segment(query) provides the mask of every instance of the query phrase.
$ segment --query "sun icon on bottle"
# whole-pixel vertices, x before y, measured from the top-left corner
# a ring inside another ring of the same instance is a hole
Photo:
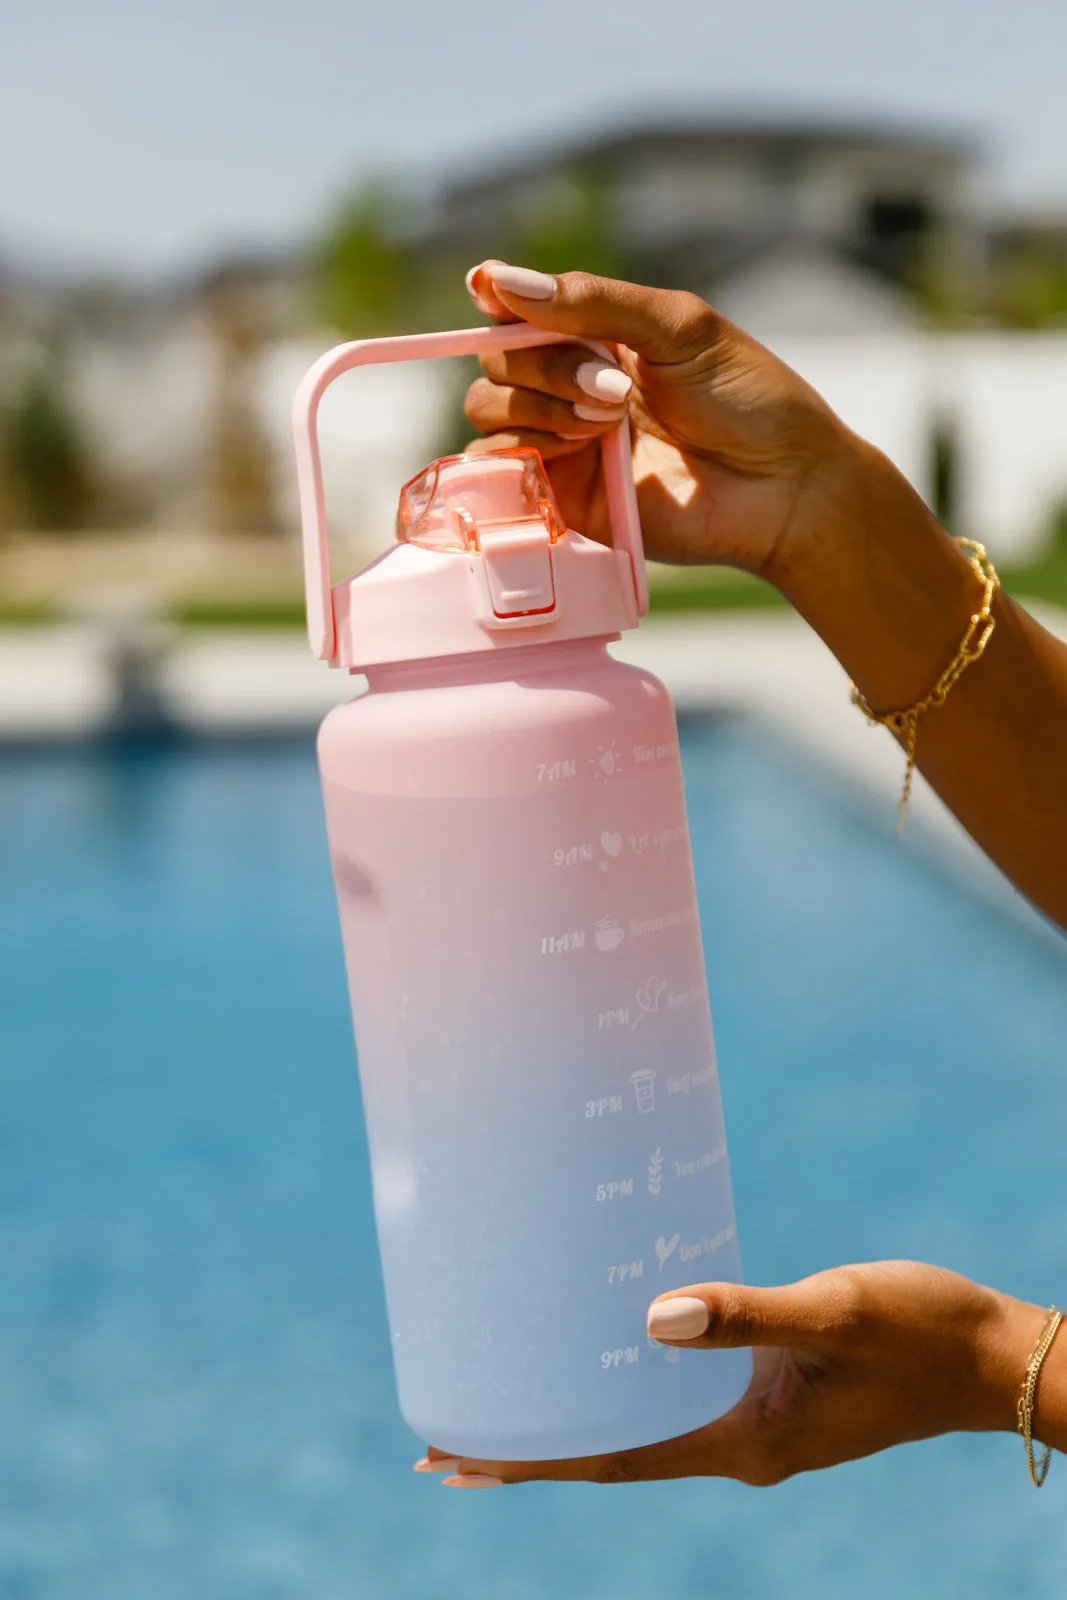
[[[602,777],[611,777],[621,770],[621,761],[616,752],[616,746],[617,740],[613,739],[608,746],[598,745],[596,757],[590,757],[590,763],[594,768],[594,777],[598,779]]]

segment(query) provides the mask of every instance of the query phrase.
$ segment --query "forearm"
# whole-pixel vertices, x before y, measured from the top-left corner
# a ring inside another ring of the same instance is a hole
[[[923,697],[952,659],[982,592],[973,570],[902,475],[874,450],[850,438],[831,474],[833,487],[825,496],[824,538],[798,549],[786,543],[770,576],[828,644],[872,706],[881,711],[904,709]],[[999,594],[994,609],[996,628],[984,656],[965,671],[942,705],[920,717],[917,756],[920,769],[979,844],[1025,894],[1064,927],[1067,918],[1067,648],[1010,599]]]

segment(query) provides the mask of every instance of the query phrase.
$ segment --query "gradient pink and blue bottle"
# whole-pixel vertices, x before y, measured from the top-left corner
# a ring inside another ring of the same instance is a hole
[[[567,528],[538,454],[524,449],[442,458],[402,488],[395,547],[357,575],[332,585],[317,414],[326,387],[355,366],[568,343],[566,336],[515,324],[349,343],[324,354],[306,374],[293,406],[311,646],[323,661],[369,675],[370,692],[328,716],[318,742],[370,1143],[376,1210],[401,1406],[415,1432],[446,1451],[492,1458],[546,1458],[630,1448],[692,1430],[733,1406],[752,1371],[748,1351],[677,1352],[645,1337],[647,1304],[660,1291],[702,1279],[737,1280],[740,1270],[673,710],[661,683],[610,658],[606,644],[639,622],[648,598],[627,421],[601,439],[602,480],[613,540],[609,548]]]
[[[658,680],[612,659],[602,638],[370,669],[370,692],[329,714],[318,742],[370,1144],[375,1202],[401,1407],[418,1436],[450,1452],[492,1458],[552,1458],[635,1447],[691,1430],[731,1408],[752,1373],[749,1351],[677,1352],[645,1337],[647,1303],[665,1288],[741,1276],[673,708]]]

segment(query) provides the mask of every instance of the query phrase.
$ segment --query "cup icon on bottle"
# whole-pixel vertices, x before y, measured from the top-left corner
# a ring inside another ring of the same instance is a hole
[[[630,1077],[630,1081],[633,1086],[639,1114],[647,1114],[653,1112],[655,1107],[654,1088],[654,1082],[656,1075],[654,1069],[646,1068],[633,1073]]]
[[[622,942],[625,936],[624,931],[615,917],[604,916],[596,923],[595,941],[598,949],[603,952],[610,952],[615,950]]]

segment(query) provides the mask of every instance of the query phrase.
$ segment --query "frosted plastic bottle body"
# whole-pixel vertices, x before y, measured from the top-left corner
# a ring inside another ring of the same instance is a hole
[[[368,694],[331,712],[320,731],[319,752],[367,1122],[377,1220],[401,1408],[419,1438],[458,1454],[507,1459],[563,1457],[635,1447],[694,1429],[733,1406],[750,1380],[749,1351],[670,1352],[645,1337],[646,1306],[658,1292],[693,1281],[741,1279],[673,709],[664,687],[651,675],[616,662],[596,639],[373,671]]]

